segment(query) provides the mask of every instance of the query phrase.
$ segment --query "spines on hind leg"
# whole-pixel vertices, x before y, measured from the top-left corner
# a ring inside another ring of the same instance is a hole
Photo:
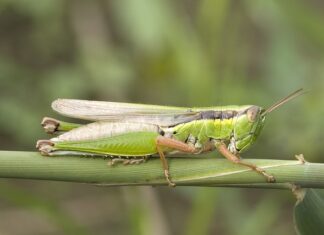
[[[108,162],[108,166],[114,166],[119,163],[122,163],[124,165],[135,165],[140,164],[146,162],[149,157],[149,154],[148,156],[138,157],[128,157],[114,156],[110,156],[113,158]]]

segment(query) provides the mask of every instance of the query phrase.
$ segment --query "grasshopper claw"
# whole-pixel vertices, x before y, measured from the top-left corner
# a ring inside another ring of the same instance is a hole
[[[267,177],[267,181],[270,183],[275,183],[276,181],[274,176],[273,175],[269,175],[268,173]]]

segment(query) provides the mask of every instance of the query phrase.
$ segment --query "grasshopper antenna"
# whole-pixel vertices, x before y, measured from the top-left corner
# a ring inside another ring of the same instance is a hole
[[[301,88],[292,93],[286,97],[278,101],[265,110],[262,114],[262,116],[264,116],[281,106],[291,100],[307,92]]]

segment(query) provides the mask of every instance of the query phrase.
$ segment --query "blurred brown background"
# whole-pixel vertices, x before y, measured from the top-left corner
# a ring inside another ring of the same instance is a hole
[[[321,153],[323,137],[324,89],[324,6],[323,1],[315,0],[264,1],[258,0],[215,0],[184,1],[159,0],[81,1],[47,0],[37,1],[1,0],[0,6],[0,147],[4,150],[23,150],[34,151],[35,140],[46,138],[39,125],[42,116],[59,116],[51,111],[50,102],[58,97],[187,106],[201,106],[235,104],[252,104],[267,106],[294,90],[302,87],[311,91],[271,114],[260,138],[243,157],[292,159],[296,153],[303,153],[308,161],[324,162]],[[181,234],[185,235],[198,234],[250,235],[259,234],[295,234],[292,219],[293,197],[290,192],[277,190],[236,189],[220,188],[177,188],[157,187],[111,188],[69,183],[0,179],[0,234],[20,235],[57,234]]]

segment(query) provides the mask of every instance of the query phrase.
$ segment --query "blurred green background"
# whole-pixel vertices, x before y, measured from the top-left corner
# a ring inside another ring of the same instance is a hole
[[[235,104],[254,104],[267,107],[280,98],[301,87],[311,91],[271,114],[262,134],[257,142],[243,157],[292,159],[294,154],[303,153],[308,161],[324,162],[321,150],[323,139],[324,91],[324,28],[323,1],[315,0],[264,1],[258,0],[187,0],[176,1],[166,0],[74,1],[54,0],[1,0],[0,6],[0,147],[4,150],[25,150],[34,151],[35,140],[49,138],[42,131],[39,124],[43,116],[60,117],[51,111],[50,104],[57,97],[186,106],[201,106]],[[295,234],[292,219],[293,197],[290,192],[277,190],[236,189],[220,188],[179,188],[158,187],[114,188],[68,183],[1,179],[0,184],[0,234],[49,234],[162,234],[222,234],[226,235],[247,234]]]

